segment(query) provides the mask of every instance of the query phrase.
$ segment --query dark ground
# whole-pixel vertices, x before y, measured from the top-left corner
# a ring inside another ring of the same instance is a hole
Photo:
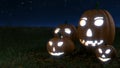
[[[116,48],[117,52],[117,57],[111,63],[105,64],[101,64],[96,58],[95,60],[95,56],[91,55],[91,56],[86,54],[83,49],[79,48],[78,49],[82,52],[77,53],[73,56],[66,56],[62,58],[54,58],[50,56],[47,52],[46,45],[49,39],[51,39],[53,36],[53,30],[54,28],[43,27],[37,28],[18,27],[17,27],[0,27],[0,68],[120,68],[120,34],[120,28],[116,28],[116,34],[114,44],[113,46]],[[77,46],[78,48],[80,44],[77,44]]]

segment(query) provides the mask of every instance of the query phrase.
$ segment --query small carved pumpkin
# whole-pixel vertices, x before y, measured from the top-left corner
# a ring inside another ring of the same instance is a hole
[[[115,58],[116,54],[116,52],[115,48],[111,45],[100,45],[102,46],[98,46],[96,49],[95,53],[97,58],[102,62],[107,62],[114,58]]]
[[[76,34],[76,30],[75,26],[74,26],[71,24],[62,24],[58,26],[54,31],[54,36],[58,37],[60,32],[64,37],[67,37],[71,39],[72,40],[76,40],[77,36],[76,37],[77,32]]]
[[[78,25],[78,33],[79,39],[82,44],[87,47],[88,46],[94,47],[100,45],[102,45],[104,43],[112,45],[114,40],[115,31],[115,27],[113,19],[109,12],[105,10],[87,10],[89,11],[85,11],[81,17]]]
[[[67,38],[63,38],[63,36],[60,37],[62,38],[56,37],[55,37],[50,40],[49,41],[47,44],[47,49],[49,54],[53,56],[60,56],[64,55],[69,54],[75,49],[74,43],[69,39]]]

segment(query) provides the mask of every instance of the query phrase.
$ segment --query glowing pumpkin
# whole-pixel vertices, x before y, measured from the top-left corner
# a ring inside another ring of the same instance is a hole
[[[102,62],[108,62],[112,59],[115,58],[116,54],[116,52],[115,48],[111,45],[100,45],[102,46],[98,46],[96,49],[95,53],[97,58]]]
[[[62,38],[56,37],[55,37],[50,40],[49,41],[47,44],[47,49],[49,54],[53,56],[60,56],[70,54],[72,51],[73,53],[73,51],[75,48],[74,44],[71,40],[67,38],[63,38],[63,36],[60,37]]]
[[[75,26],[74,26],[71,24],[62,24],[58,26],[54,31],[54,36],[58,37],[60,32],[64,37],[67,37],[71,39],[72,40],[76,40],[77,36],[76,33],[77,35],[76,30]]]
[[[114,40],[115,31],[115,27],[113,19],[109,12],[105,10],[87,10],[89,11],[85,11],[81,17],[78,25],[78,33],[79,39],[82,44],[87,47],[95,47],[103,44],[104,43],[112,45]]]

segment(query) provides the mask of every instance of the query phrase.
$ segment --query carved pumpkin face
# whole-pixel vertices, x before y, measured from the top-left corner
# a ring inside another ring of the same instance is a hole
[[[59,25],[54,31],[54,35],[58,37],[59,37],[59,33],[60,33],[65,37],[67,37],[73,40],[77,39],[76,38],[76,29],[73,25],[69,24],[61,24],[63,25]]]
[[[70,39],[64,38],[58,38],[56,37],[50,40],[49,41],[47,45],[47,49],[50,55],[55,56],[59,56],[71,53],[74,49],[75,47],[74,48],[74,44]]]
[[[88,46],[94,47],[100,45],[102,45],[104,43],[112,45],[114,38],[115,32],[115,28],[113,19],[109,12],[105,10],[89,10],[85,12],[84,12],[80,19],[78,26],[78,33],[80,42],[87,47]]]
[[[111,60],[111,59],[115,57],[116,53],[115,49],[113,49],[115,48],[111,46],[113,45],[100,45],[102,46],[98,46],[98,48],[97,48],[95,53],[96,53],[97,58],[102,62],[107,62]]]

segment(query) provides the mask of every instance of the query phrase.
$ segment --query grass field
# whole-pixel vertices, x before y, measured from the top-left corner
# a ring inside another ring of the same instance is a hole
[[[82,53],[77,54],[73,56],[66,56],[62,58],[54,58],[50,56],[47,52],[46,47],[46,45],[49,39],[51,39],[53,36],[53,29],[55,28],[42,27],[38,28],[34,28],[16,27],[17,28],[13,27],[14,28],[8,27],[0,27],[0,68],[120,68],[120,34],[120,29],[118,28],[116,28],[116,34],[114,44],[115,49],[116,47],[117,53],[117,58],[110,63],[106,64],[101,64],[96,58],[95,60],[95,56],[90,56],[83,52],[85,51],[81,49],[81,51]]]

